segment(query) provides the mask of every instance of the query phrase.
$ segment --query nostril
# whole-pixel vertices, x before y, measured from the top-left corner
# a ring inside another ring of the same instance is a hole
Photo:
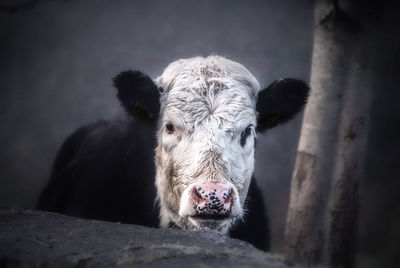
[[[202,192],[201,194],[202,188],[201,187],[197,187],[195,192],[198,197],[202,199],[203,197],[202,196]],[[204,194],[204,191],[203,192]]]
[[[191,189],[191,194],[190,194],[192,198],[195,202],[199,202],[203,200],[203,197],[201,193],[202,189],[201,187],[193,187],[192,191]]]

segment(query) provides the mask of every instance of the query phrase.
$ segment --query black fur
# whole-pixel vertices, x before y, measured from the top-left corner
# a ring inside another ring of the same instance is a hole
[[[230,231],[230,237],[236,238],[247,241],[251,243],[256,247],[263,250],[268,251],[270,248],[270,237],[269,220],[267,216],[266,210],[262,193],[257,184],[255,178],[252,178],[249,189],[245,204],[246,213],[243,222],[239,223],[238,225],[233,227]]]
[[[125,110],[136,119],[144,121],[156,121],[159,111],[159,92],[161,89],[156,86],[152,79],[145,74],[139,71],[123,71],[113,79],[113,85],[117,88],[118,92],[117,96]]]
[[[155,201],[156,191],[154,184],[155,172],[153,153],[155,146],[154,127],[142,121],[128,120],[103,121],[80,128],[67,139],[62,146],[54,162],[51,173],[51,179],[41,195],[37,207],[38,209],[58,212],[79,217],[143,225],[153,227],[158,227],[158,208],[154,205]]]
[[[303,81],[295,79],[286,78],[275,81],[265,89],[258,94],[258,99],[256,108],[258,113],[257,131],[264,131],[281,124],[285,123],[291,119],[300,111],[307,101],[309,90],[309,86]]]
[[[155,137],[155,127],[142,121],[125,119],[114,121],[100,121],[94,124],[81,127],[64,142],[54,162],[49,183],[40,196],[37,209],[56,212],[79,217],[142,225],[152,227],[159,227],[159,208],[155,205],[156,191],[154,184],[155,172],[154,159]],[[247,241],[259,248],[265,250],[269,250],[269,243],[268,220],[266,216],[261,193],[253,180],[250,187],[247,203],[248,213],[245,217],[244,222],[240,222],[233,230],[232,237]]]

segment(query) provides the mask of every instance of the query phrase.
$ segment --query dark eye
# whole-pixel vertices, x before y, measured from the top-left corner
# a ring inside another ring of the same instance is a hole
[[[175,128],[173,124],[171,123],[167,123],[165,127],[166,128],[166,132],[169,134],[173,134],[175,130]]]
[[[249,125],[244,131],[242,131],[240,139],[240,143],[242,147],[245,145],[247,138],[251,133],[251,129],[252,131],[251,126],[253,125]]]

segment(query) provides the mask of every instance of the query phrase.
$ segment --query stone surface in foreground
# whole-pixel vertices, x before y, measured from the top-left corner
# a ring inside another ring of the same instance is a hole
[[[0,267],[143,267],[269,267],[277,268],[290,267],[283,262],[281,257],[263,252],[240,240],[231,239],[213,231],[187,231],[167,229],[157,229],[140,226],[81,219],[48,212],[0,210]]]

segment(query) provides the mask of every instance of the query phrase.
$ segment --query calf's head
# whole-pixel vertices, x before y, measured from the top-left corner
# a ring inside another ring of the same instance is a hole
[[[157,120],[158,124],[157,138],[158,142],[155,155],[156,169],[156,183],[160,207],[161,227],[175,226],[187,229],[208,228],[226,233],[234,222],[243,217],[246,196],[254,168],[254,157],[256,133],[286,122],[299,112],[306,101],[309,88],[304,82],[294,79],[285,79],[277,80],[263,90],[253,75],[243,65],[219,56],[210,56],[206,58],[198,57],[172,62],[155,81],[139,71],[123,72],[114,79],[114,83],[118,90],[118,97],[128,112],[137,119],[151,121]]]

